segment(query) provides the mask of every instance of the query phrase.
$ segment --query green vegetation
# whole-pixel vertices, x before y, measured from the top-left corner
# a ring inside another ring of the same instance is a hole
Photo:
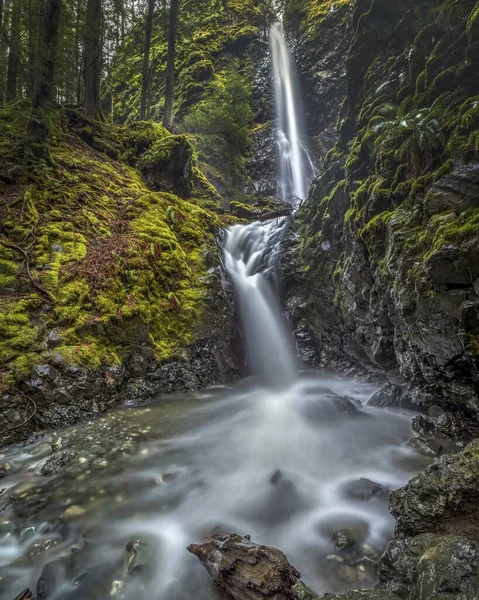
[[[0,365],[4,386],[23,376],[37,363],[58,359],[94,367],[119,363],[128,351],[128,342],[114,335],[119,323],[125,329],[143,324],[158,359],[172,357],[191,341],[200,322],[205,298],[204,279],[208,249],[212,247],[214,231],[223,223],[217,213],[202,206],[212,204],[214,196],[193,160],[189,187],[192,191],[190,199],[182,199],[172,193],[151,191],[131,164],[142,165],[152,153],[160,153],[164,166],[177,160],[176,139],[158,125],[142,123],[129,128],[110,126],[86,119],[79,112],[68,110],[57,113],[50,151],[53,166],[36,173],[21,172],[13,160],[28,122],[28,111],[15,108],[0,111],[0,127],[3,131],[1,164],[3,200],[1,210],[0,249]],[[50,346],[45,340],[55,330],[55,343]]]
[[[450,1],[437,4],[419,3],[414,13],[407,17],[413,41],[413,50],[406,52],[406,39],[398,34],[393,44],[386,39],[372,43],[366,35],[359,35],[381,19],[392,19],[398,8],[390,6],[390,14],[379,14],[374,7],[359,17],[356,34],[352,39],[348,64],[349,73],[348,112],[338,126],[341,139],[328,155],[319,185],[313,191],[312,200],[304,205],[300,217],[303,230],[303,259],[311,278],[315,278],[314,253],[309,252],[309,244],[321,238],[331,225],[328,216],[338,203],[337,182],[343,179],[350,203],[344,210],[344,235],[348,240],[357,235],[363,242],[378,280],[386,279],[395,286],[401,277],[412,279],[423,276],[430,256],[445,246],[467,246],[477,241],[479,234],[477,210],[428,194],[433,185],[459,167],[479,157],[479,100],[473,66],[476,41],[471,32],[477,21],[477,6],[471,1],[459,4]],[[290,16],[301,31],[307,31],[310,37],[325,35],[326,20],[336,9],[335,24],[340,22],[343,3],[311,2],[293,3]],[[331,275],[340,299],[343,274],[347,271],[348,254],[342,253]],[[398,263],[410,266],[398,273]],[[398,52],[399,43],[404,44],[404,53]]]
[[[198,134],[195,138],[199,151],[204,163],[205,170],[208,174],[208,164],[212,165],[216,164],[221,165],[226,177],[230,179],[232,189],[239,188],[241,183],[245,178],[245,158],[248,154],[249,136],[253,120],[253,113],[251,107],[251,86],[250,79],[238,70],[233,70],[218,72],[214,79],[209,85],[203,99],[188,111],[184,121],[184,125],[188,131]],[[218,150],[223,155],[218,157]]]

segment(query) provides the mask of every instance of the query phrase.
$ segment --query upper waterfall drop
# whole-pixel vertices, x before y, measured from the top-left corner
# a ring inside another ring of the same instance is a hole
[[[279,168],[279,195],[281,199],[296,204],[298,200],[303,200],[307,198],[309,187],[313,178],[314,168],[306,146],[303,140],[303,129],[298,106],[297,96],[295,92],[295,82],[294,67],[288,51],[284,34],[283,24],[279,22],[273,25],[271,29],[270,38],[273,68],[274,86],[277,120],[277,137]]]

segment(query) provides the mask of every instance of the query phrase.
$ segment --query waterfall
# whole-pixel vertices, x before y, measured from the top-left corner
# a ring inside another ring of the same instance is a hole
[[[224,247],[225,265],[234,285],[238,302],[248,358],[248,365],[251,372],[260,376],[269,383],[286,387],[296,379],[297,363],[292,334],[286,324],[274,286],[271,280],[274,276],[274,264],[278,253],[283,230],[282,222],[272,221],[266,224],[254,223],[244,226],[233,226],[227,230]],[[282,23],[276,23],[271,30],[271,45],[278,129],[277,133],[279,162],[279,196],[295,205],[306,198],[313,173],[313,167],[305,145],[302,141],[302,131],[294,89],[294,72],[286,45]]]
[[[275,220],[264,224],[257,222],[246,225],[234,225],[227,230],[224,247],[225,265],[234,285],[240,310],[241,321],[246,344],[249,368],[251,372],[261,376],[271,384],[286,386],[294,381],[296,373],[296,358],[292,336],[283,317],[274,285],[275,260],[278,254],[283,228]]]
[[[314,168],[303,139],[303,129],[295,89],[295,81],[294,68],[286,44],[282,22],[272,25],[270,37],[273,67],[274,85],[277,120],[277,138],[279,169],[279,195],[281,199],[297,204],[299,200],[306,199],[309,187],[313,177]]]

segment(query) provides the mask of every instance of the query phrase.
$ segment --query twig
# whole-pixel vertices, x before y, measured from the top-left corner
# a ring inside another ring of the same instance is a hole
[[[31,274],[30,269],[29,255],[24,249],[17,245],[0,239],[0,242],[4,247],[13,249],[20,253],[24,256],[25,260],[25,266],[27,274],[33,286],[37,289],[47,297],[49,302],[54,303],[55,299],[52,295],[35,280]]]
[[[25,398],[29,400],[33,405],[34,409],[32,413],[26,420],[19,424],[8,428],[2,431],[0,431],[0,436],[2,436],[12,431],[22,427],[28,423],[35,415],[37,412],[37,406],[35,402],[31,397],[27,395],[22,392],[19,393]]]

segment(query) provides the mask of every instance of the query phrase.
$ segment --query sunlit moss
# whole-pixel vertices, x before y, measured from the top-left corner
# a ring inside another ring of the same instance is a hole
[[[196,164],[192,147],[191,187],[195,196],[189,201],[170,193],[152,192],[132,165],[139,165],[153,157],[167,169],[176,159],[176,140],[191,144],[184,136],[173,136],[157,124],[141,123],[129,129],[93,123],[70,111],[63,111],[50,150],[54,167],[43,171],[26,186],[14,188],[5,207],[0,240],[0,369],[7,384],[22,376],[37,364],[50,360],[45,338],[54,327],[59,343],[53,352],[67,362],[82,364],[92,368],[119,363],[126,352],[125,342],[106,332],[111,324],[139,319],[149,334],[158,359],[166,359],[176,354],[191,341],[200,322],[206,297],[205,280],[207,252],[214,247],[214,233],[222,224],[218,195]],[[13,127],[10,138],[3,142],[7,151],[0,159],[2,168],[9,169],[9,151],[16,140]],[[1,243],[2,237],[8,242],[20,246],[29,256],[29,270],[27,274],[23,254]],[[125,161],[111,158],[112,150]],[[207,210],[206,205],[214,205],[215,211]],[[98,140],[107,140],[107,149]]]

